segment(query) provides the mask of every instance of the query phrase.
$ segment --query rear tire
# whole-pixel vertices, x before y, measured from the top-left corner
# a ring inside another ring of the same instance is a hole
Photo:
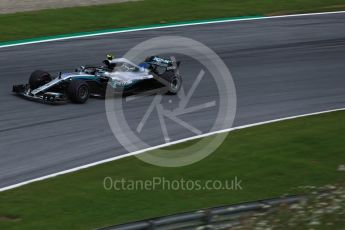
[[[50,74],[44,71],[40,70],[35,70],[31,75],[29,81],[30,89],[33,90],[38,88],[43,85],[44,85],[52,80],[52,78]]]
[[[178,93],[182,86],[182,79],[181,75],[177,74],[177,75],[172,76],[169,81],[168,90],[169,91],[165,94],[172,95],[176,95]]]
[[[90,94],[90,90],[89,86],[85,81],[79,80],[72,80],[68,87],[67,93],[70,100],[75,103],[82,104],[86,102],[89,98]]]

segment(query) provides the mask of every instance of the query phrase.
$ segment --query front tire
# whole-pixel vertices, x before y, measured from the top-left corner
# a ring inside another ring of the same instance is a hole
[[[82,104],[86,102],[89,98],[90,94],[90,90],[89,85],[85,82],[81,80],[72,80],[68,87],[67,93],[70,100],[75,103]]]
[[[38,88],[46,84],[52,80],[52,78],[50,74],[44,71],[40,70],[35,70],[31,75],[29,81],[30,89],[33,90]]]

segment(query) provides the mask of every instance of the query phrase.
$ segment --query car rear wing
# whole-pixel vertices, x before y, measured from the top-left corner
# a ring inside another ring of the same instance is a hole
[[[155,73],[160,75],[166,72],[166,71],[171,72],[177,72],[181,62],[180,61],[176,61],[176,57],[172,56],[168,58],[157,56],[151,56],[146,59],[145,62],[150,65],[150,69],[155,72]]]
[[[176,61],[176,58],[173,56],[172,56],[168,58],[157,56],[151,56],[146,59],[145,62],[149,64],[154,65],[165,67],[169,67],[174,66],[174,65],[178,67],[180,65],[180,61]]]

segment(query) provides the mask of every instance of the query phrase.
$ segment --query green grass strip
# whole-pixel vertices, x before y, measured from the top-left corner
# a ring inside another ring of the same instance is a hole
[[[218,18],[229,18],[246,16],[267,15],[276,15],[296,13],[334,11],[345,10],[345,0],[330,0],[326,1],[322,0],[259,0],[197,0],[193,1],[175,0],[166,1],[158,0],[145,0],[143,1],[83,7],[76,7],[60,9],[56,9],[0,15],[0,42],[26,39],[62,35],[98,31],[111,30],[119,28],[138,27],[150,25],[162,25],[188,21],[217,19]]]

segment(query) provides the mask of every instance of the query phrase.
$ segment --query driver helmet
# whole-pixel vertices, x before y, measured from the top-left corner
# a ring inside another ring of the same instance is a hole
[[[107,60],[111,61],[112,60],[114,59],[114,55],[110,54],[107,54]]]

